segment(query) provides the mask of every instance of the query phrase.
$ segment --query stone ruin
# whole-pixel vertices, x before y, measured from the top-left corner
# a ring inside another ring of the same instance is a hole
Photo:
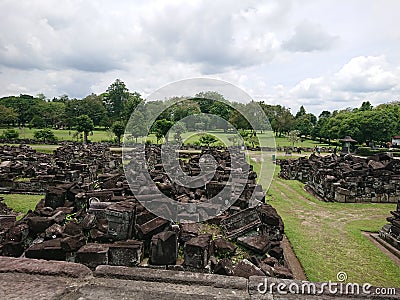
[[[76,182],[83,182],[90,183],[97,179],[97,174],[107,173],[116,170],[120,166],[121,160],[120,156],[111,153],[106,145],[98,144],[93,144],[89,146],[85,146],[79,143],[70,143],[55,150],[53,155],[38,152],[25,144],[18,147],[5,145],[0,146],[0,192],[25,193],[43,193],[48,189],[63,183]]]
[[[294,160],[280,160],[279,162],[281,169],[279,175],[282,179],[298,180],[306,184],[305,188],[319,198],[325,201],[346,202],[370,202],[397,203],[400,199],[400,160],[393,158],[389,153],[384,153],[365,158],[350,155],[338,156],[334,154],[329,156],[320,156],[313,154],[308,158],[304,157]]]
[[[256,173],[249,167],[244,190],[236,202],[226,211],[211,219],[201,223],[176,223],[159,217],[144,207],[133,194],[125,177],[120,168],[113,168],[111,174],[106,170],[120,164],[111,159],[109,152],[99,146],[93,145],[79,151],[73,146],[59,148],[53,156],[47,156],[48,162],[54,162],[56,167],[55,175],[77,170],[77,179],[48,186],[45,198],[38,203],[34,211],[30,211],[20,220],[11,219],[7,221],[0,215],[0,254],[6,256],[69,261],[82,263],[91,268],[102,265],[134,266],[183,270],[248,277],[252,275],[273,276],[281,278],[292,278],[293,276],[286,262],[281,243],[284,232],[284,226],[282,220],[273,207],[265,203],[261,187],[256,184]],[[201,153],[182,152],[180,156],[186,159],[180,163],[188,172],[195,174],[198,170],[198,162],[202,153],[212,154],[218,163],[217,170],[212,180],[202,188],[189,189],[180,187],[169,181],[162,166],[157,165],[161,148],[150,145],[146,150],[149,166],[153,166],[150,173],[166,195],[172,195],[176,201],[199,203],[204,203],[221,188],[229,171],[229,157],[226,152],[212,148],[203,148]],[[32,161],[39,160],[42,154],[32,153]],[[251,199],[252,190],[256,190],[256,199]],[[138,186],[145,188],[145,184],[138,179]],[[112,160],[113,166],[109,165]]]
[[[387,218],[387,220],[389,224],[384,225],[380,231],[379,232],[379,237],[388,243],[395,248],[400,251],[400,200],[397,204],[397,207],[395,211],[390,212],[392,216]]]

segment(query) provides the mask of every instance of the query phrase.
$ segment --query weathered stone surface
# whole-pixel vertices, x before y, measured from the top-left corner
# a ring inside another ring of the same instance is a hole
[[[177,238],[176,232],[170,231],[166,231],[157,234],[152,237],[150,247],[149,260],[150,264],[159,265],[172,265],[176,264],[177,257],[178,253],[178,249]]]
[[[261,221],[257,212],[256,208],[247,208],[249,209],[242,210],[226,218],[221,221],[221,226],[225,234],[229,238],[235,238],[255,229],[261,225]]]
[[[109,249],[108,254],[108,264],[116,266],[126,266],[130,267],[137,266],[141,261],[143,253],[143,243],[139,241],[133,240],[129,240],[125,241],[119,241],[113,244],[108,245]]]
[[[198,223],[181,223],[180,226],[180,241],[184,243],[194,237],[198,236],[199,232],[199,228]]]
[[[66,258],[66,252],[62,248],[60,243],[62,239],[54,239],[52,240],[44,241],[41,243],[34,244],[29,247],[25,252],[25,257],[30,258],[40,259],[53,260],[65,260]]]
[[[291,271],[287,268],[278,264],[275,264],[273,268],[273,272],[275,276],[275,277],[279,278],[292,279],[293,277],[293,275]]]
[[[169,222],[162,218],[158,217],[155,218],[141,225],[136,225],[137,234],[140,239],[148,239],[152,237],[153,235],[158,233],[162,231],[168,226]]]
[[[262,255],[268,252],[271,243],[267,236],[261,235],[256,235],[252,236],[240,237],[237,240],[240,244],[254,252]]]
[[[94,268],[98,266],[99,265],[107,265],[109,261],[108,250],[109,252],[109,246],[106,244],[98,244],[88,243],[82,247],[77,251],[76,258],[76,262],[81,263],[85,265],[90,268]]]
[[[214,250],[215,254],[217,257],[221,257],[232,256],[234,253],[237,247],[232,243],[222,238],[218,238],[214,240]]]
[[[61,276],[78,278],[82,278],[92,274],[92,272],[88,268],[83,265],[77,263],[73,263],[58,261],[50,261],[33,259],[23,258],[0,257],[0,273],[21,273],[41,275],[57,276]]]
[[[47,228],[51,226],[52,221],[49,217],[45,217],[33,216],[28,219],[28,223],[30,231],[36,234],[44,232]]]
[[[212,236],[208,234],[203,234],[193,238],[185,243],[184,250],[184,264],[191,267],[198,268],[204,268],[208,264],[208,260],[210,255],[211,249],[212,246],[210,244]]]
[[[276,258],[276,259],[281,260],[283,256],[283,249],[279,246],[274,246],[276,247],[272,247],[268,252],[269,255]]]
[[[133,234],[134,223],[135,205],[131,202],[125,201],[127,202],[118,202],[107,207],[106,212],[106,217],[108,224],[108,231],[107,235],[114,240],[124,240],[132,238]]]
[[[264,276],[264,275],[263,271],[248,260],[244,259],[238,263],[234,268],[233,271],[233,275],[236,276],[248,278],[251,276]]]
[[[214,269],[214,273],[216,274],[223,275],[231,276],[234,274],[233,270],[234,268],[232,263],[230,259],[226,258],[221,258],[223,259],[220,259]]]
[[[82,233],[77,235],[63,238],[60,242],[60,246],[67,252],[74,252],[78,250],[83,246],[87,243],[86,242],[87,239]]]

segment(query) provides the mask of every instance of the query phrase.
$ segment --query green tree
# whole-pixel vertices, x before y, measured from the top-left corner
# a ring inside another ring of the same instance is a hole
[[[369,111],[373,109],[373,107],[369,101],[364,101],[361,106],[358,110],[361,111]]]
[[[152,129],[151,131],[155,133],[157,139],[157,143],[163,138],[165,138],[166,143],[168,143],[168,133],[169,129],[173,126],[174,122],[164,119],[160,119],[162,120],[158,120],[153,124]]]
[[[132,114],[140,103],[143,101],[144,101],[139,93],[135,92],[131,93],[130,93],[126,102],[124,102],[123,109],[121,116],[123,120],[128,121]]]
[[[123,135],[125,131],[125,123],[122,121],[115,121],[112,126],[111,129],[113,133],[114,133],[117,138],[118,144],[120,144],[121,140],[121,138]]]
[[[128,101],[129,95],[129,91],[124,82],[119,79],[116,79],[115,82],[110,85],[104,95],[104,99],[103,100],[107,111],[110,118],[114,120],[120,119],[122,117],[122,113],[125,105],[125,102]]]
[[[83,143],[86,144],[87,144],[87,137],[89,133],[93,131],[94,127],[94,125],[92,119],[88,116],[84,114],[84,115],[79,116],[76,120],[76,129],[78,133],[84,132],[83,133]]]
[[[104,105],[102,96],[92,93],[81,100],[81,103],[78,104],[80,107],[81,112],[90,116],[95,126],[100,126],[102,125],[106,127],[110,126],[107,114],[107,111]]]
[[[305,115],[306,115],[306,111],[303,105],[298,109],[300,110],[296,113],[295,117],[296,119],[301,117]]]
[[[6,125],[14,124],[17,122],[18,118],[18,114],[14,109],[0,104],[0,124],[8,124]]]
[[[290,142],[292,143],[292,147],[294,147],[295,143],[297,143],[300,139],[300,131],[298,130],[293,130],[289,132],[287,137]]]
[[[264,112],[270,121],[272,129],[277,136],[281,137],[283,133],[288,133],[294,126],[295,120],[289,109],[283,106],[279,105],[262,105]]]

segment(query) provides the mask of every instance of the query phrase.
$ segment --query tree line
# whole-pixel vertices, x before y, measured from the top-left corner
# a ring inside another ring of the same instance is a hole
[[[164,101],[156,101],[146,102],[138,92],[130,92],[123,81],[116,79],[103,94],[92,94],[80,99],[70,99],[67,94],[49,100],[42,94],[35,96],[28,95],[12,96],[0,98],[0,124],[11,126],[25,126],[37,128],[68,129],[74,129],[85,134],[83,139],[87,140],[87,134],[97,126],[112,129],[119,142],[126,128],[132,138],[136,139],[145,135],[149,129],[145,125],[145,120],[150,112],[161,108],[165,108],[151,127],[150,132],[155,134],[158,140],[164,138],[170,127],[179,122],[179,126],[175,126],[175,138],[179,139],[182,132],[219,128],[227,132],[229,123],[242,132],[258,130],[272,130],[277,136],[288,135],[292,131],[296,131],[298,135],[306,138],[319,139],[327,142],[350,135],[361,144],[371,142],[383,143],[390,141],[391,137],[400,133],[400,102],[394,102],[383,104],[373,107],[369,101],[364,101],[359,108],[350,108],[332,111],[323,111],[318,117],[311,113],[307,113],[302,105],[295,115],[285,106],[267,104],[263,101],[244,103],[230,102],[217,92],[207,91],[199,93],[190,99],[174,98]],[[127,122],[139,103],[144,103],[143,110],[136,113],[134,122]],[[269,121],[270,127],[266,125],[264,117],[260,114],[256,107],[261,107]],[[178,122],[191,115],[198,115],[194,121]],[[252,126],[247,120],[252,119]]]

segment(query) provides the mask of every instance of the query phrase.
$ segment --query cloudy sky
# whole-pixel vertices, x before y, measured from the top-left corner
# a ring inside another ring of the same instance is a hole
[[[254,99],[290,107],[295,113],[301,104],[309,111],[318,114],[323,110],[358,106],[366,99],[375,105],[400,99],[400,0],[350,0],[346,1],[328,0],[292,1],[288,0],[264,1],[131,1],[77,1],[26,1],[0,0],[0,96],[44,93],[49,99],[64,94],[80,99],[91,93],[102,93],[117,78],[123,80],[131,91],[137,91],[145,96],[171,82],[194,77],[201,77],[222,79],[240,87]]]

